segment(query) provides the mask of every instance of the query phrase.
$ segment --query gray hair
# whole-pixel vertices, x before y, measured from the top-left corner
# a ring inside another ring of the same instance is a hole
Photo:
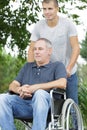
[[[52,45],[51,41],[45,38],[39,38],[36,42],[41,40],[45,42],[47,47],[50,48],[52,48]]]

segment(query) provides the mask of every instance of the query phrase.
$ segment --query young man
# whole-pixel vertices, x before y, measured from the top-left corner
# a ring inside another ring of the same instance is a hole
[[[74,25],[68,18],[64,18],[60,16],[58,16],[58,13],[59,9],[57,0],[43,0],[42,4],[43,10],[43,14],[45,18],[44,20],[41,20],[36,24],[31,36],[31,42],[29,50],[28,59],[30,62],[34,60],[33,53],[34,42],[39,38],[43,37],[50,40],[52,42],[53,52],[52,57],[52,61],[59,61],[63,62],[66,68],[68,81],[67,83],[67,87],[66,92],[67,98],[72,98],[78,105],[78,84],[76,72],[77,71],[77,67],[76,63],[78,56],[80,52],[80,50],[78,40],[77,33],[76,29]]]
[[[14,117],[17,118],[32,118],[33,116],[33,123],[32,130],[45,130],[46,126],[46,122],[48,113],[50,106],[50,95],[49,93],[52,88],[66,88],[66,71],[64,65],[60,62],[53,62],[55,63],[50,62],[50,57],[52,53],[52,46],[49,40],[42,38],[35,42],[34,51],[34,56],[35,62],[27,63],[26,63],[20,71],[18,75],[15,79],[9,86],[9,91],[11,91],[16,94],[11,95],[9,94],[0,94],[0,125],[3,130],[14,130],[16,129],[14,123]]]

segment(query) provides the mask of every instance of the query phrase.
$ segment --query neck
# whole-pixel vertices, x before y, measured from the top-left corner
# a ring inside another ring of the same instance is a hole
[[[40,66],[38,67],[43,66],[49,63],[49,61],[45,62],[39,62],[41,61],[37,62],[36,61],[37,66]]]
[[[49,20],[47,20],[47,22],[48,26],[53,27],[57,25],[58,23],[59,17],[57,17],[59,16],[55,17],[55,19]]]

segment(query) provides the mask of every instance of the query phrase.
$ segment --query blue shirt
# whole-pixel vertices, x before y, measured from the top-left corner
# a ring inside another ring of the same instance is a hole
[[[35,62],[30,63],[28,62],[24,64],[26,65],[24,65],[15,79],[16,81],[20,82],[21,86],[25,84],[33,85],[34,84],[45,83],[56,80],[60,78],[66,78],[66,70],[64,65],[63,64],[63,63],[56,61],[58,62],[50,62],[50,63],[43,66],[38,67]]]

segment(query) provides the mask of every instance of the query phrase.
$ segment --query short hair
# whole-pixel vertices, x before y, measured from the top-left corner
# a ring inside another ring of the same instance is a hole
[[[51,41],[45,38],[39,38],[36,42],[41,40],[45,42],[47,47],[50,48],[52,48],[52,45]]]
[[[59,7],[58,6],[58,1],[56,0],[43,0],[42,3],[42,4],[45,3],[50,3],[51,1],[54,2],[55,6]]]

